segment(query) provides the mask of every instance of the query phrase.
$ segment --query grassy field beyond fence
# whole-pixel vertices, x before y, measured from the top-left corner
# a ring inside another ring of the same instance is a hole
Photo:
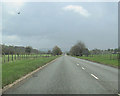
[[[9,84],[14,82],[16,80],[27,74],[32,71],[40,67],[41,66],[42,66],[47,63],[57,58],[59,56],[52,56],[48,57],[39,57],[35,59],[29,58],[31,59],[16,60],[18,61],[9,62],[2,64],[2,87],[3,87]]]
[[[106,54],[102,55],[91,55],[87,57],[88,56],[76,57],[79,58],[84,59],[95,62],[104,64],[115,67],[118,67],[118,54]]]

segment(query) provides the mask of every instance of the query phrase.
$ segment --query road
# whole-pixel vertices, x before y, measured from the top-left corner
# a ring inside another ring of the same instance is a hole
[[[36,73],[30,78],[8,90],[3,94],[114,94],[118,92],[118,69],[104,65],[84,60],[79,59],[74,57],[68,56],[61,56],[54,62],[48,65],[38,72]]]

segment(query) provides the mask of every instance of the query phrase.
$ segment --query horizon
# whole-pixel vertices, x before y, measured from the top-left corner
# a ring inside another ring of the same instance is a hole
[[[56,45],[52,48],[42,48],[38,49],[33,47],[34,46],[29,46],[32,47],[34,49],[36,49],[40,51],[47,52],[49,50],[51,50],[52,51],[55,46],[58,46]],[[114,48],[102,49],[98,48],[95,48],[91,49],[87,49],[90,51],[95,50],[93,49],[103,50],[106,51],[104,50],[113,49],[117,49],[119,48]],[[26,47],[28,46],[16,45],[12,45],[0,44],[1,45],[9,46],[18,47]],[[69,52],[70,50],[71,49],[68,50],[62,49],[62,52]],[[61,49],[59,46],[58,47]]]

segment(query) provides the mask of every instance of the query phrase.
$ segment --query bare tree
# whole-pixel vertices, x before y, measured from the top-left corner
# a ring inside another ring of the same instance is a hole
[[[55,46],[52,51],[52,54],[55,55],[61,55],[62,53],[61,49],[57,46]]]
[[[84,51],[86,48],[84,43],[80,41],[78,43],[73,46],[70,50],[70,54],[76,56],[82,56],[84,52]]]
[[[51,50],[48,50],[47,54],[51,54],[52,53]]]
[[[25,52],[29,54],[31,53],[32,47],[28,46],[25,48]]]

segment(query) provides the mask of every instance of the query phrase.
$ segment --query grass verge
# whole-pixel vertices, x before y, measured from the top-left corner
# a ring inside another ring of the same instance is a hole
[[[40,67],[41,66],[42,66],[47,63],[57,58],[59,56],[53,56],[49,57],[42,57],[34,59],[18,60],[20,61],[11,62],[2,64],[2,88],[7,85],[12,83],[16,80],[22,77],[23,76],[24,76],[30,72],[31,72]]]
[[[77,55],[77,58],[83,59],[95,62],[107,65],[118,68],[118,59],[111,59],[104,56],[96,56],[98,55],[91,57],[84,57],[86,56],[78,57]]]

